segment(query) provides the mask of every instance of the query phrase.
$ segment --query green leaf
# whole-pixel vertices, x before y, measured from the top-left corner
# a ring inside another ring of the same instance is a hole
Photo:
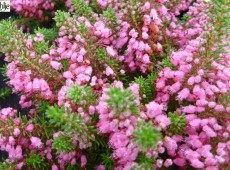
[[[70,13],[69,12],[65,12],[63,11],[57,10],[55,14],[54,21],[55,19],[56,23],[59,23],[61,25],[65,23],[66,22],[66,18],[70,18]]]
[[[118,26],[117,22],[117,18],[116,13],[114,10],[115,9],[109,8],[107,8],[106,11],[104,11],[102,15],[104,18],[107,24],[112,28],[114,29],[112,30],[116,30],[117,25]]]
[[[92,105],[96,104],[96,100],[97,96],[93,94],[93,92],[90,86],[84,85],[85,86],[80,86],[76,84],[70,87],[69,88],[67,94],[68,98],[73,99],[71,100],[75,103],[73,104],[86,105]]]
[[[150,158],[147,157],[145,153],[141,152],[143,153],[140,153],[136,160],[136,161],[138,164],[138,166],[133,168],[132,170],[152,170],[153,168],[154,163],[155,165],[154,159],[152,157]]]
[[[35,31],[36,34],[39,33],[44,35],[45,39],[45,40],[50,41],[51,41],[55,40],[58,36],[58,28],[56,27],[48,29],[46,28],[39,28],[36,30]]]
[[[127,113],[139,114],[139,109],[135,101],[136,100],[136,96],[133,94],[131,90],[127,89],[122,90],[121,88],[115,87],[111,87],[107,94],[109,97],[110,98],[105,100],[108,104],[113,110],[115,113],[119,115],[123,113]]]
[[[143,151],[145,151],[150,148],[154,148],[159,141],[161,140],[162,136],[161,132],[155,128],[153,126],[152,122],[139,121],[133,133],[134,137],[133,141],[143,149]]]
[[[48,168],[48,163],[46,162],[44,157],[37,153],[32,153],[34,152],[30,153],[29,157],[27,158],[26,159],[25,163],[28,168],[38,169],[45,170]]]
[[[95,130],[93,126],[87,124],[84,120],[84,118],[79,115],[75,114],[77,113],[72,113],[66,108],[62,107],[60,108],[56,105],[54,106],[49,106],[46,112],[46,116],[49,118],[49,122],[54,125],[56,126],[60,126],[60,128],[64,133],[64,135],[71,137],[76,136],[80,142],[87,144],[94,139]]]
[[[11,89],[7,87],[5,88],[0,88],[0,99],[4,99],[8,97],[11,93]]]
[[[171,123],[167,128],[167,132],[177,135],[186,133],[185,132],[185,131],[187,124],[187,119],[185,118],[185,114],[183,114],[179,116],[180,115],[176,112],[172,113],[170,112],[169,111],[168,116],[170,119]]]
[[[57,153],[64,152],[62,153],[67,153],[74,150],[75,148],[74,144],[73,143],[73,139],[67,136],[63,135],[59,135],[57,138],[53,139],[52,148],[57,150]]]
[[[155,91],[154,86],[154,81],[155,81],[157,77],[157,73],[155,72],[153,72],[145,78],[142,76],[141,76],[137,78],[136,77],[134,82],[138,84],[140,88],[140,94],[142,97],[142,103],[146,104],[147,103],[151,101],[152,100],[153,100],[154,95]]]
[[[84,16],[90,20],[92,22],[96,21],[95,20],[95,18],[93,16],[93,12],[91,8],[91,7],[86,4],[85,0],[71,0],[73,5],[73,7],[75,10],[75,15],[76,13],[78,17]]]

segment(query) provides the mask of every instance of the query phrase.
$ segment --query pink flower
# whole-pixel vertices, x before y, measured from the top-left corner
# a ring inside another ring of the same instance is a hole
[[[159,159],[158,158],[156,164],[158,168],[161,168],[163,163],[163,160]]]
[[[216,105],[216,103],[214,102],[209,102],[208,105],[210,108],[214,108]]]
[[[34,127],[34,125],[33,124],[29,124],[26,128],[26,131],[31,132],[33,131]]]
[[[109,65],[108,67],[107,65],[106,70],[106,74],[107,76],[115,74],[114,73],[114,72]]]
[[[164,145],[168,151],[175,151],[178,147],[177,142],[173,139],[169,137],[166,136],[164,140],[164,142],[165,140]]]
[[[215,166],[210,166],[205,169],[207,170],[219,170],[219,168]]]
[[[167,12],[168,12],[168,9],[163,5],[159,7],[159,12],[161,15],[166,15]],[[160,0],[160,1],[164,1],[164,0]],[[158,0],[159,1],[159,0]]]
[[[108,46],[106,48],[107,53],[111,56],[113,57],[118,53],[112,48],[114,47]]]
[[[166,159],[164,163],[164,166],[167,167],[171,166],[173,163],[174,162],[170,159]]]
[[[24,162],[21,162],[17,164],[16,167],[16,168],[20,170],[24,164]]]
[[[156,84],[156,88],[159,90],[164,88],[165,86],[165,80],[163,79],[159,79]]]
[[[87,156],[83,155],[80,157],[81,163],[81,167],[84,167],[86,165],[87,161],[86,157]]]
[[[183,112],[188,113],[195,113],[196,111],[196,107],[192,105],[188,105],[190,106],[186,106],[183,108]]]
[[[225,109],[223,105],[216,105],[215,108],[216,111],[220,112],[225,110]]]
[[[185,99],[189,96],[190,92],[191,91],[187,88],[185,88],[179,92],[177,97],[179,101],[180,99],[180,101],[184,99]]]
[[[206,125],[202,128],[205,133],[210,137],[215,137],[218,135],[208,126]]]
[[[67,71],[63,73],[63,77],[67,78],[65,79],[69,79],[73,78],[73,74],[69,71]]]
[[[150,8],[151,7],[149,2],[147,2],[143,5],[145,6],[142,6],[141,10],[142,8],[142,12],[143,11],[149,10]]]
[[[39,91],[41,87],[39,79],[35,78],[33,81],[33,90],[35,91]]]
[[[41,148],[43,144],[42,143],[40,138],[36,137],[32,137],[30,138],[31,144],[32,146],[39,149],[40,148]]]
[[[50,64],[55,70],[59,70],[62,69],[63,65],[62,67],[62,64],[56,61],[51,61]]]
[[[144,39],[148,39],[149,37],[149,35],[145,32],[142,33],[142,38]]]
[[[147,112],[146,113],[149,118],[153,118],[160,114],[162,114],[163,108],[163,106],[158,104],[157,103],[153,101],[153,102],[148,103],[150,104],[146,104]]]
[[[17,128],[15,128],[13,133],[16,137],[17,136],[22,132]]]
[[[55,164],[53,165],[52,166],[52,170],[58,170],[58,168]]]
[[[201,77],[200,76],[196,76],[194,79],[194,80],[196,83],[200,83],[201,81]]]
[[[200,119],[194,119],[190,121],[189,122],[189,123],[192,127],[196,129],[200,127],[200,123],[201,123]]]
[[[170,120],[167,116],[163,115],[158,115],[155,117],[155,121],[161,128],[165,129],[169,124],[170,126],[171,121]]]
[[[76,159],[75,158],[71,160],[71,165],[75,165],[76,163]]]
[[[105,169],[104,165],[100,165],[96,167],[96,170],[105,170]]]
[[[179,82],[177,82],[173,84],[169,89],[169,90],[171,93],[175,93],[180,89],[181,85],[181,83]]]
[[[203,163],[198,159],[192,159],[191,162],[191,166],[194,166],[192,167],[200,169],[204,168],[204,163]]]
[[[9,139],[9,144],[11,145],[15,145],[15,141],[14,137],[10,136]]]
[[[179,157],[173,160],[173,162],[178,166],[182,167],[186,165],[186,163],[185,159]]]

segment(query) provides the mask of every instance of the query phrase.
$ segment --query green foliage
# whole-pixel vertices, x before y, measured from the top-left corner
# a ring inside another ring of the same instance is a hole
[[[67,164],[66,166],[66,170],[77,170],[82,168],[80,164],[78,163],[74,164],[76,165]]]
[[[94,66],[94,67],[98,67],[108,65],[106,66],[110,66],[115,73],[118,74],[122,66],[122,65],[118,60],[108,56],[107,52],[106,52],[105,48],[100,47],[95,50],[95,57],[96,61],[94,64],[93,62]]]
[[[229,9],[230,4],[230,0],[211,0],[212,3],[208,2],[209,8],[208,13],[210,20],[209,24],[207,24],[206,29],[206,43],[202,46],[204,46],[205,50],[204,52],[200,54],[206,57],[207,61],[206,67],[209,68],[211,67],[211,62],[213,61],[209,58],[213,58],[215,60],[220,60],[221,58],[221,54],[223,54],[227,52],[227,51],[225,47],[230,45],[228,39],[229,41],[230,29],[230,7]],[[215,47],[217,46],[216,50],[213,50],[213,47]],[[225,42],[223,42],[223,38],[224,39],[228,40]]]
[[[77,136],[80,141],[84,143],[86,143],[90,141],[90,140],[94,140],[93,135],[94,137],[95,130],[93,126],[87,125],[83,118],[75,113],[72,113],[67,109],[63,107],[59,108],[56,104],[55,106],[49,106],[46,112],[46,115],[49,119],[50,124],[60,127],[60,129],[65,133],[63,134],[70,137]]]
[[[170,117],[171,124],[168,126],[167,131],[167,132],[177,135],[185,133],[185,129],[187,124],[187,119],[185,118],[185,114],[183,114],[179,116],[177,112],[171,113],[170,111],[168,114],[169,119]]]
[[[5,49],[4,51],[4,46],[8,45],[11,39],[14,35],[14,34],[18,32],[18,30],[15,25],[14,22],[14,20],[10,18],[11,19],[6,20],[2,20],[0,23],[0,41],[1,39],[0,44],[0,51],[4,53],[7,51]]]
[[[47,41],[42,42],[44,41],[40,42],[34,42],[33,45],[38,53],[42,54],[47,53],[48,50],[49,52],[49,42]]]
[[[107,170],[112,170],[114,166],[114,162],[111,157],[112,151],[111,147],[110,149],[107,143],[108,140],[107,137],[103,136],[96,135],[95,139],[92,144],[92,147],[86,149],[87,162],[86,169],[94,169],[96,165],[103,164]]]
[[[9,162],[2,160],[0,162],[0,169],[3,170],[15,170],[16,168],[17,167],[13,164]]]
[[[90,86],[84,85],[85,86],[80,86],[76,84],[70,87],[69,88],[67,94],[68,98],[72,99],[72,100],[74,104],[87,105],[94,105],[96,102],[96,98],[97,96],[93,94],[93,92]]]
[[[49,121],[47,119],[46,115],[44,113],[46,112],[43,112],[39,115],[36,114],[33,119],[33,123],[37,128],[36,135],[43,139],[48,139],[52,138],[53,133],[54,133],[61,128],[57,127],[59,126],[54,126],[50,125]]]
[[[89,41],[89,37],[87,37],[88,33],[89,33],[89,29],[88,28],[85,24],[86,23],[79,23],[81,24],[76,26],[76,27],[78,31],[81,35],[81,36],[87,40],[88,41]]]
[[[43,158],[40,154],[35,153],[31,152],[33,153],[30,153],[29,157],[27,158],[25,162],[26,166],[31,168],[36,169],[46,170],[48,167],[47,161],[46,163],[44,156]]]
[[[218,103],[224,106],[225,107],[229,107],[230,105],[230,93],[229,92],[227,93],[218,95],[218,100],[217,98]],[[228,115],[229,118],[229,114],[227,112],[226,115]],[[224,111],[222,114],[226,114],[225,113]]]
[[[73,151],[75,147],[73,143],[73,139],[70,138],[70,137],[63,135],[59,135],[58,137],[54,139],[52,144],[52,148],[57,150],[57,153],[63,152],[64,153],[68,153],[69,151]]]
[[[102,10],[100,6],[97,1],[98,0],[90,0],[89,5],[90,8],[91,6],[92,11],[98,14],[101,14],[103,10],[103,8]]]
[[[54,27],[49,29],[45,28],[39,28],[36,30],[35,31],[36,34],[39,33],[44,35],[45,39],[45,40],[50,41],[51,41],[55,40],[58,36],[58,31],[57,27]]]
[[[139,84],[140,90],[140,94],[142,97],[142,103],[146,104],[147,103],[153,99],[155,90],[154,89],[154,81],[155,81],[157,77],[157,73],[155,72],[153,72],[150,74],[145,78],[142,76],[141,76],[137,78],[135,78],[135,83]]]
[[[20,26],[24,26],[30,28],[30,30],[32,30],[40,25],[41,25],[40,21],[39,19],[27,17],[20,16],[16,18],[15,19],[15,23]]]
[[[40,102],[39,100],[38,113],[43,114],[45,113],[49,105],[50,104],[46,101],[41,100]]]
[[[64,24],[66,22],[66,18],[69,18],[70,17],[70,13],[69,12],[65,12],[63,11],[57,10],[55,14],[54,21],[55,19],[56,23]]]
[[[133,141],[137,144],[145,151],[150,148],[154,148],[157,142],[161,140],[162,136],[161,132],[155,128],[153,126],[152,122],[139,121],[137,124],[136,128],[133,133],[134,137]]]
[[[75,14],[80,17],[80,16],[84,16],[88,18],[90,21],[94,22],[95,20],[93,16],[93,13],[91,7],[90,7],[86,4],[85,0],[71,0],[74,8],[75,10]]]
[[[63,69],[62,67],[63,72],[67,71],[69,67],[69,63],[70,59],[68,58],[66,59],[64,59],[60,61],[63,67]]]
[[[143,15],[141,9],[142,4],[143,6],[143,1],[135,0],[131,0],[133,1],[127,1],[125,5],[129,7],[127,13],[129,14],[129,18],[128,16],[127,19],[130,18],[132,19],[132,22],[137,30],[138,28],[139,30],[138,26],[139,28],[139,25],[142,21],[142,17]],[[136,13],[133,13],[134,12]]]
[[[121,88],[115,87],[111,87],[107,94],[109,97],[110,98],[105,100],[113,110],[116,114],[120,115],[120,114],[128,112],[128,113],[139,114],[139,109],[135,101],[136,100],[136,96],[133,94],[131,90],[127,89],[122,90]]]
[[[111,156],[112,152],[107,150],[106,152],[101,154],[102,159],[102,163],[101,161],[102,165],[104,165],[105,166],[107,170],[112,170],[114,166],[114,162]]]
[[[14,125],[14,117],[12,117],[5,120],[6,121],[1,121],[0,126],[0,133],[2,136],[7,135],[13,135],[13,133],[15,126],[11,126]],[[22,126],[26,124],[27,123],[27,119],[24,117],[19,113],[18,118],[20,119],[20,123],[22,119],[23,120],[22,122],[24,123],[19,124]]]
[[[133,168],[133,170],[152,170],[153,168],[154,163],[155,163],[153,158],[148,158],[145,153],[142,152],[137,158],[136,161],[138,163],[138,167]]]
[[[179,20],[182,24],[186,24],[193,16],[192,15],[184,14],[183,15],[180,19],[179,17]]]
[[[168,67],[172,69],[174,69],[175,66],[171,63],[169,56],[169,54],[167,57],[163,59],[161,65],[163,68]]]
[[[105,19],[106,23],[112,28],[114,29],[112,30],[116,30],[117,25],[118,27],[117,20],[116,11],[115,13],[114,9],[110,8],[107,8],[106,11],[104,11],[102,15]]]
[[[4,99],[8,97],[11,93],[11,89],[9,88],[0,88],[0,99]]]
[[[7,64],[5,64],[1,67],[3,68],[0,68],[1,74],[3,75],[4,79],[4,81],[7,81],[8,79],[7,75],[7,71],[8,67],[7,69]]]

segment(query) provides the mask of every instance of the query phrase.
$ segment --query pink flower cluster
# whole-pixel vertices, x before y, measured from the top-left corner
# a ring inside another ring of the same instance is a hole
[[[219,169],[218,167],[224,167],[229,165],[229,158],[230,150],[229,146],[230,142],[229,137],[229,124],[227,129],[217,123],[216,119],[211,117],[203,119],[198,118],[196,114],[191,114],[187,116],[189,123],[186,129],[187,136],[179,136],[165,137],[164,145],[168,155],[173,158],[173,162],[180,167],[184,167],[188,165],[198,169],[206,169],[210,170]],[[212,149],[213,147],[212,142],[216,137],[220,141],[216,143],[215,150],[217,151],[213,152]]]
[[[115,169],[119,170],[122,169],[130,169],[135,166],[137,166],[136,162],[135,164],[135,159],[137,158],[139,151],[140,153],[140,148],[134,143],[132,141],[132,135],[137,119],[137,118],[134,114],[129,112],[116,114],[109,106],[109,105],[104,101],[110,97],[105,93],[110,89],[106,88],[103,88],[103,93],[101,97],[99,98],[99,102],[97,106],[96,105],[96,109],[99,114],[99,121],[97,124],[98,129],[100,134],[109,134],[109,142],[108,140],[109,145],[113,150],[112,156],[114,160],[116,160],[118,164]],[[137,97],[138,98],[139,91],[138,88],[139,88],[137,84],[133,84],[129,87]],[[122,83],[117,81],[118,82],[114,82],[114,87],[118,87],[122,89],[123,89],[123,85]],[[139,99],[138,101],[137,99],[137,106],[140,102]]]
[[[50,17],[43,14],[47,11],[49,11],[52,16],[54,15],[54,11],[55,3],[51,0],[37,0],[33,1],[25,0],[12,0],[11,2],[11,6],[16,12],[21,14],[26,17],[35,18],[37,18],[43,20],[48,20],[49,18]]]

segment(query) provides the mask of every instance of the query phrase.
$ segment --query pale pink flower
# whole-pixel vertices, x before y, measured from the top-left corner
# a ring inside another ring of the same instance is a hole
[[[111,56],[113,57],[118,53],[112,48],[114,47],[108,46],[106,48],[107,53]]]
[[[114,74],[114,72],[109,65],[108,67],[107,65],[106,70],[106,75],[109,76]]]
[[[40,148],[41,148],[43,144],[42,143],[40,138],[36,137],[32,137],[30,138],[31,144],[32,146],[39,149]]]
[[[20,128],[15,128],[13,132],[14,135],[17,136],[22,132],[18,129]]]
[[[34,127],[34,125],[33,124],[29,124],[26,128],[26,131],[31,132],[33,131]]]
[[[174,162],[170,159],[166,159],[164,163],[164,166],[167,167],[171,166],[173,163]]]
[[[194,166],[192,167],[200,169],[204,168],[204,163],[203,163],[198,159],[192,159],[191,162],[191,166]]]
[[[84,167],[86,165],[87,161],[86,157],[87,156],[83,155],[80,157],[81,163],[81,167]]]
[[[160,114],[162,114],[163,108],[163,106],[159,104],[157,104],[157,103],[153,101],[153,102],[148,103],[150,104],[146,104],[147,111],[146,114],[149,118],[153,118]]]
[[[62,69],[63,65],[62,67],[62,64],[56,61],[50,61],[50,65],[56,70],[58,70]]]

